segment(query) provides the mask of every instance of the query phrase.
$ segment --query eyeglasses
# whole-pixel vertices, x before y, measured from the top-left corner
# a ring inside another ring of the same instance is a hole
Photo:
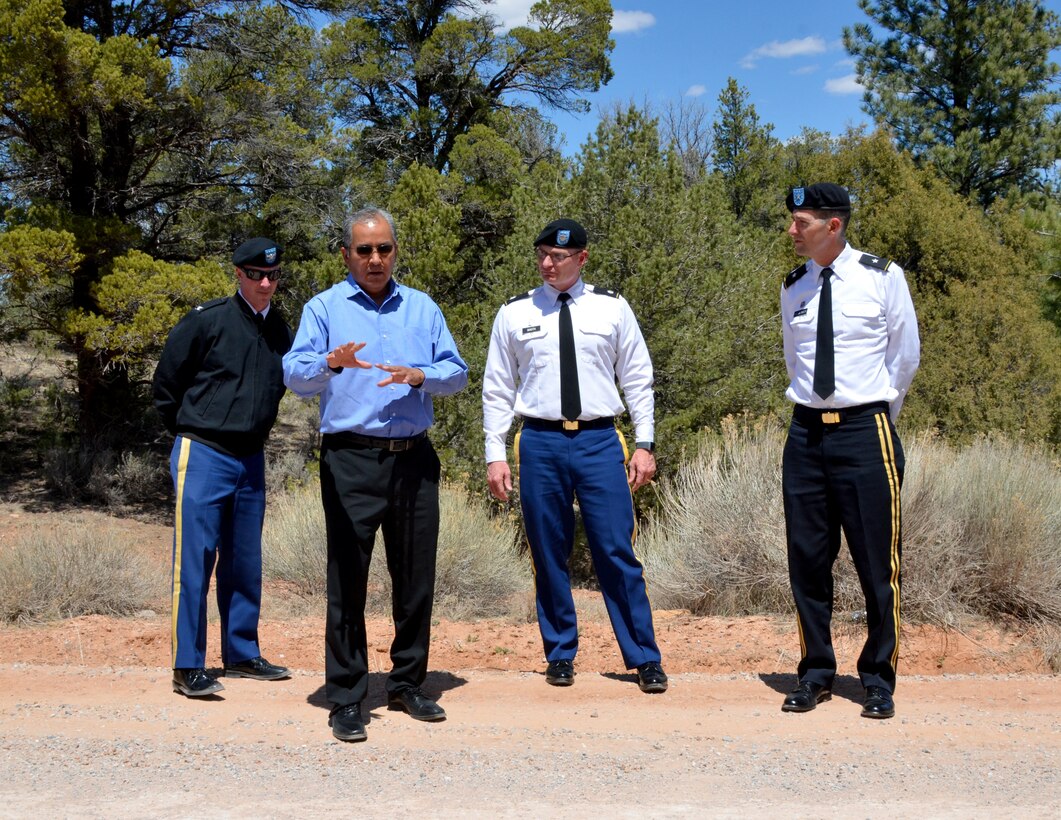
[[[247,278],[253,281],[259,281],[267,276],[270,281],[274,282],[282,278],[282,268],[279,266],[273,269],[265,270],[242,267],[238,268]]]
[[[356,255],[363,258],[370,258],[374,252],[378,253],[381,257],[388,257],[394,250],[394,243],[381,243],[374,246],[370,244],[359,244],[352,249]]]
[[[559,265],[568,258],[579,255],[580,251],[574,251],[566,254],[556,251],[549,252],[539,249],[536,252],[536,256],[539,263],[544,261],[547,258],[551,259],[554,265]]]

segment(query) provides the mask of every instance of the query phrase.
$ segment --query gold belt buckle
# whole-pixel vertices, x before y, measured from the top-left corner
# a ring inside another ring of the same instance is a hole
[[[822,412],[821,419],[823,424],[839,424],[841,420],[841,416],[839,412]]]
[[[563,420],[562,424],[565,431],[577,431],[579,428],[579,424],[578,420],[571,421],[567,420]]]

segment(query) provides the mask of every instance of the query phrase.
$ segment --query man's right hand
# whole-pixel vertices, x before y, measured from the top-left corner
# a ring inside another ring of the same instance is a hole
[[[373,366],[369,363],[358,359],[356,355],[360,350],[366,346],[366,343],[348,342],[337,347],[327,354],[326,359],[327,365],[331,368],[341,368],[356,367],[368,369]]]
[[[509,494],[513,488],[511,471],[507,461],[497,461],[488,463],[487,475],[489,488],[494,497],[502,501],[509,501]]]

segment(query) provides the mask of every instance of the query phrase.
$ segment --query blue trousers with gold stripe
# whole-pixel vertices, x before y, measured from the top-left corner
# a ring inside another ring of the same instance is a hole
[[[899,640],[901,532],[900,494],[905,454],[883,403],[852,414],[838,424],[823,424],[798,411],[793,417],[783,455],[783,488],[790,580],[796,607],[802,656],[798,669],[799,679],[831,687],[837,666],[829,630],[833,607],[833,566],[840,550],[842,528],[865,596],[868,636],[856,666],[863,686],[876,685],[894,691]]]
[[[521,504],[535,571],[537,614],[547,660],[574,659],[578,645],[577,621],[568,568],[575,535],[573,500],[577,497],[596,574],[626,669],[660,659],[642,567],[633,550],[635,523],[632,498],[626,476],[624,444],[617,428],[571,431],[532,429],[524,425],[516,441]]]
[[[178,435],[171,454],[171,470],[176,497],[172,592],[172,668],[199,668],[205,666],[207,619],[207,600],[210,578],[216,564],[216,594],[221,623],[221,651],[223,663],[233,664],[259,656],[258,635],[262,580],[261,537],[265,506],[264,453],[238,458],[223,454],[199,442]]]

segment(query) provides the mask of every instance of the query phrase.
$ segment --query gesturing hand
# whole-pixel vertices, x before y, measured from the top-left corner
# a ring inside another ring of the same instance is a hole
[[[372,368],[371,364],[358,359],[356,355],[359,351],[365,347],[366,343],[348,342],[337,347],[327,354],[326,361],[329,367],[333,368],[342,367],[340,368],[355,367],[366,369]]]

